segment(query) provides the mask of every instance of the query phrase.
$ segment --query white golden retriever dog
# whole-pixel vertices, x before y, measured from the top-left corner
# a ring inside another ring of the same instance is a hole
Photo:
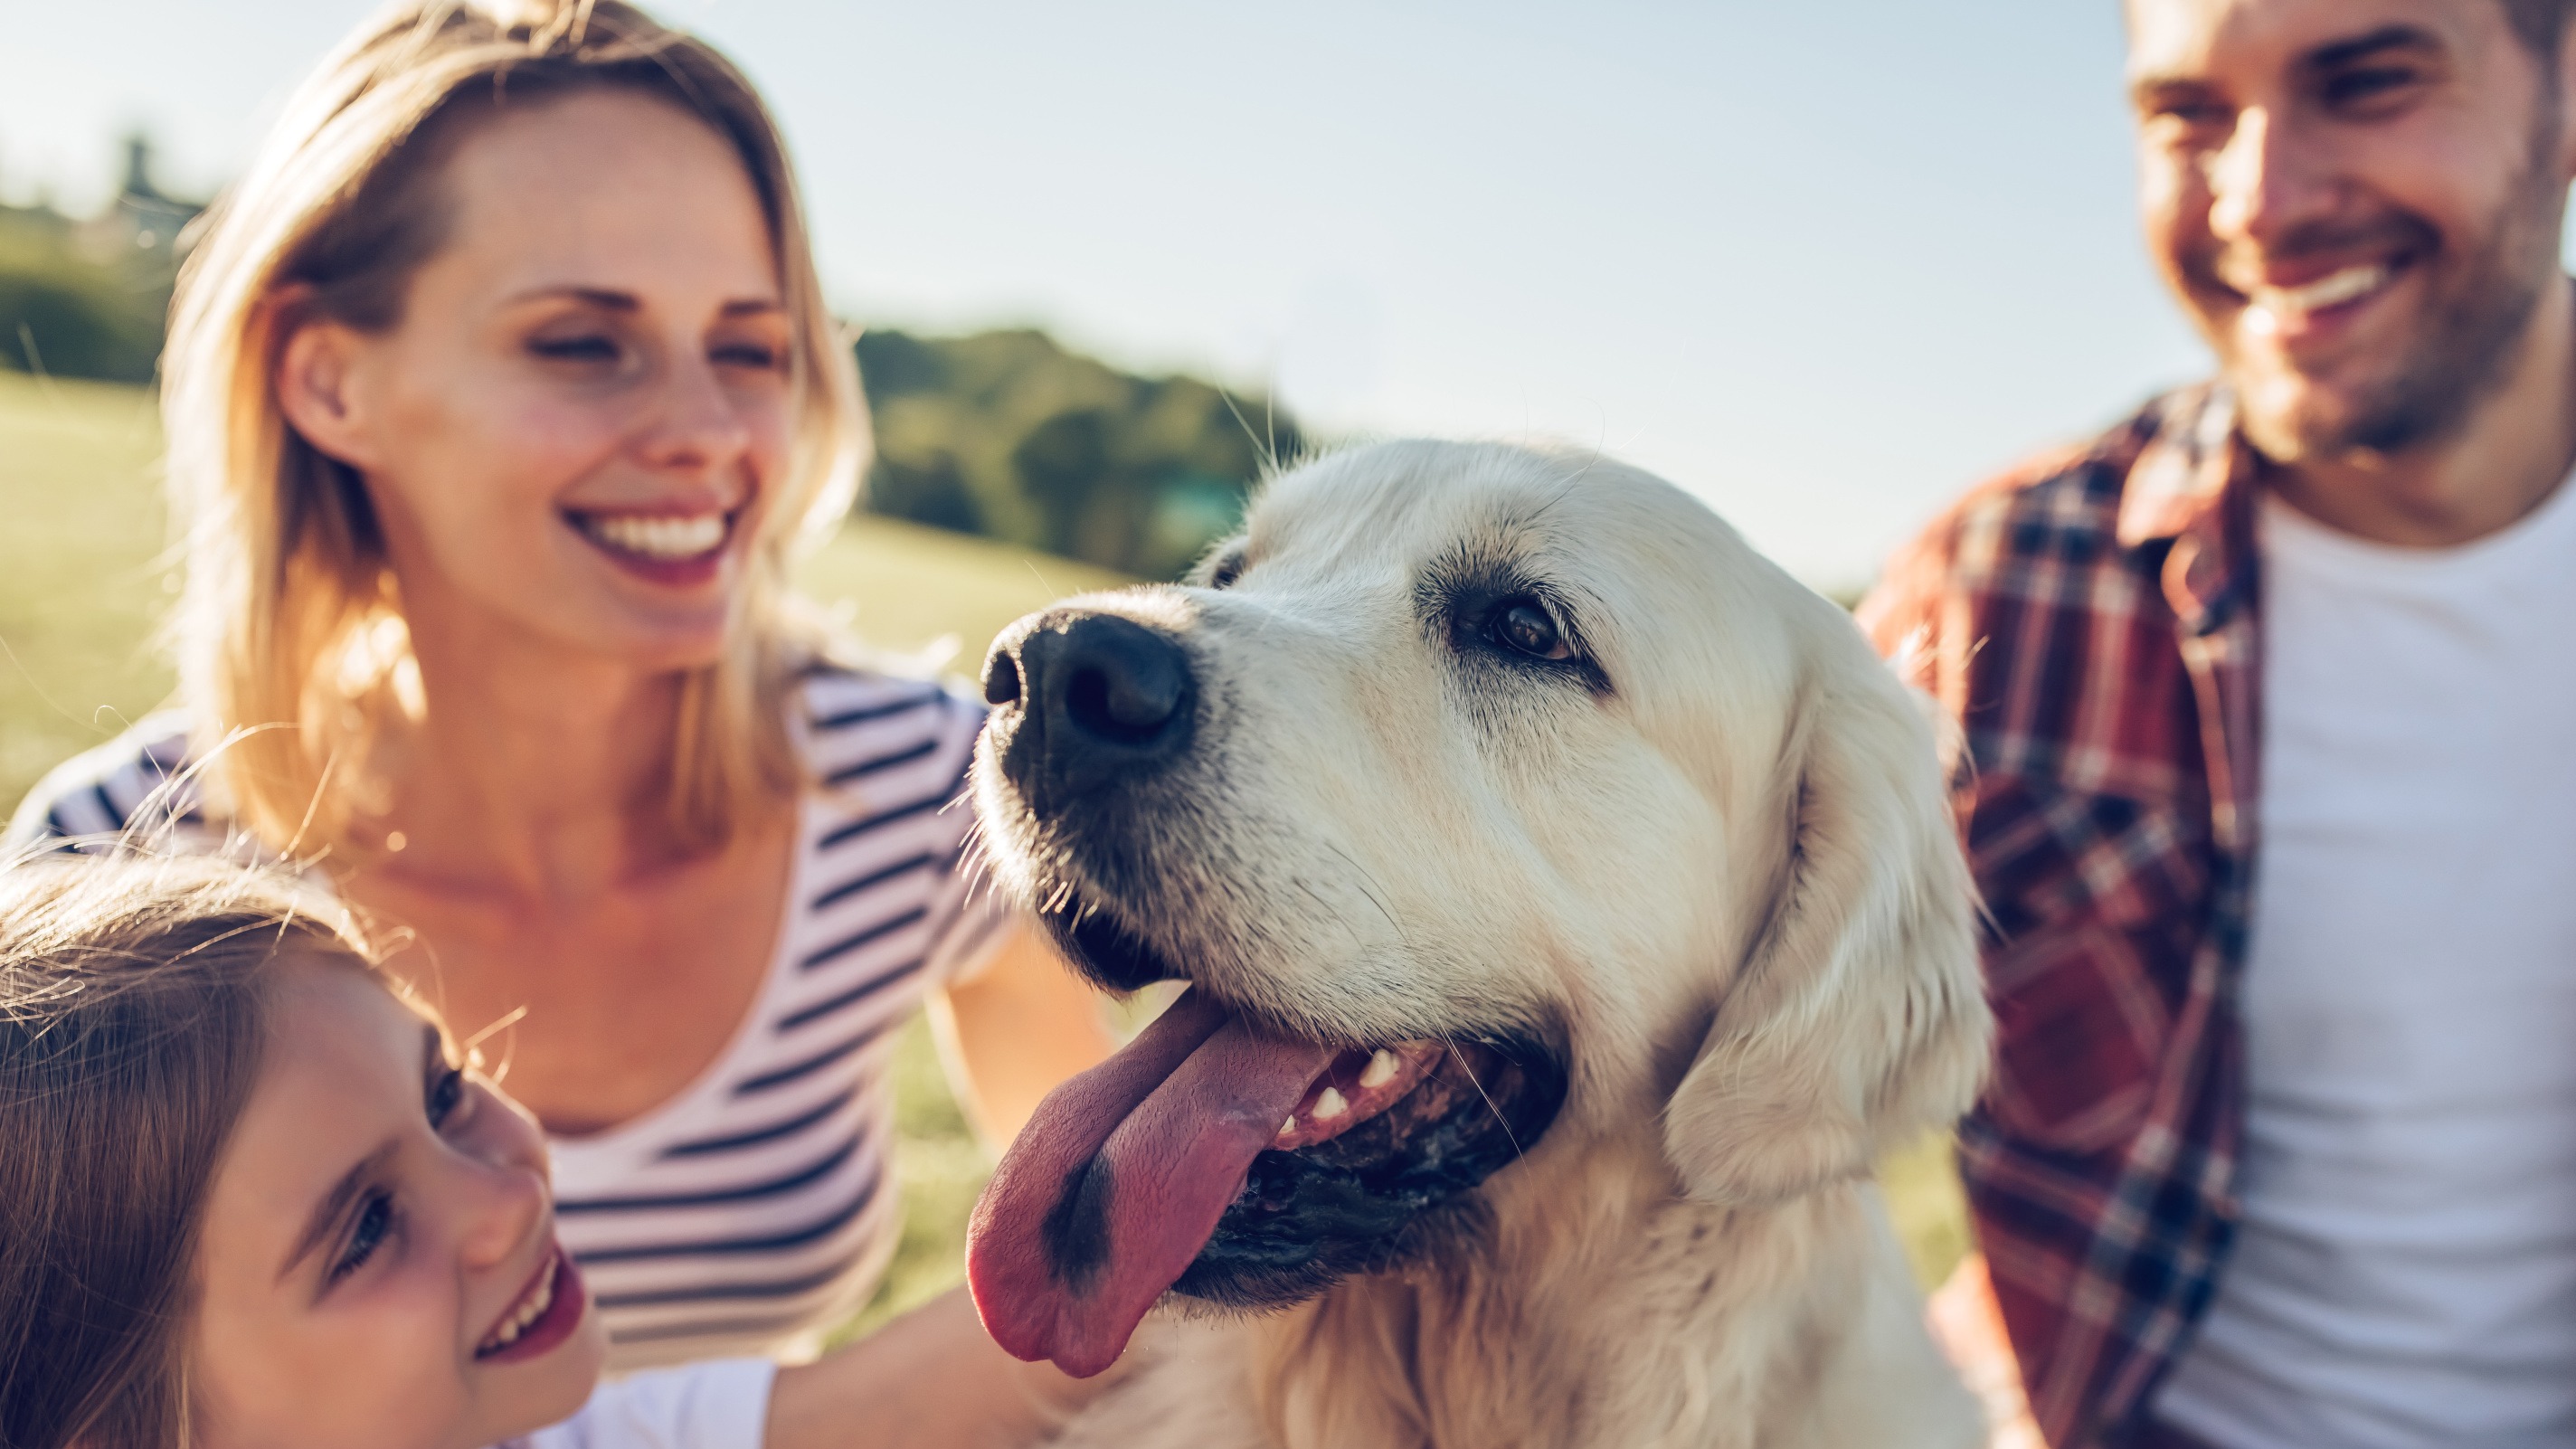
[[[1082,597],[1015,624],[987,661],[994,715],[975,762],[975,798],[1000,883],[1039,910],[1082,970],[1114,989],[1183,977],[1188,992],[1129,1048],[1052,1096],[1009,1151],[973,1222],[969,1275],[987,1326],[1006,1349],[1087,1375],[1108,1367],[1159,1303],[1136,1373],[1066,1429],[1062,1443],[1137,1449],[1643,1449],[1647,1446],[1970,1446],[1979,1414],[1927,1336],[1919,1299],[1868,1174],[1881,1151],[1956,1119],[1978,1085],[1991,1031],[1974,955],[1971,888],[1947,818],[1931,725],[1839,608],[1796,584],[1680,490],[1601,459],[1493,445],[1398,442],[1342,453],[1283,476],[1191,584]]]

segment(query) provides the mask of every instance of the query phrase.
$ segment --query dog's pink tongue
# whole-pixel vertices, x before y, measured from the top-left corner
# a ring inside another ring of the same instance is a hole
[[[1069,1374],[1085,1378],[1111,1366],[1155,1300],[1188,1268],[1243,1185],[1247,1170],[1334,1055],[1326,1046],[1258,1037],[1194,991],[1185,994],[1127,1048],[1051,1093],[1007,1151],[970,1222],[967,1262],[971,1292],[986,1329],[1004,1349],[1025,1360],[1051,1359]]]

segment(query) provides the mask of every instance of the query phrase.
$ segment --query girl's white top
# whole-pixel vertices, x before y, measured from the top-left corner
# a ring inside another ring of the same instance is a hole
[[[761,1449],[775,1366],[766,1359],[731,1359],[650,1372],[600,1386],[580,1412],[568,1420],[494,1449]]]

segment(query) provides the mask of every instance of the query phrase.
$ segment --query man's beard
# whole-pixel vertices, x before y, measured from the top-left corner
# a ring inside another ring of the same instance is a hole
[[[2441,245],[2438,230],[2418,216],[2402,213],[2356,227],[2329,222],[2293,234],[2268,253],[2276,260],[2349,248],[2360,230],[2375,238],[2397,233],[2427,268],[2456,257],[2451,285],[2428,293],[2414,331],[2388,373],[2337,396],[2314,386],[2299,389],[2285,405],[2266,405],[2261,379],[2221,346],[2222,369],[2236,385],[2242,431],[2260,453],[2281,464],[2366,453],[2390,456],[2456,436],[2479,406],[2507,384],[2518,344],[2530,326],[2555,268],[2563,201],[2543,164],[2547,152],[2536,143],[2526,167],[2492,217],[2474,252],[2464,256]]]

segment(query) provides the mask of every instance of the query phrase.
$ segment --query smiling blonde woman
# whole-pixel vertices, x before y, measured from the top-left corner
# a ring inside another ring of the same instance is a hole
[[[894,1028],[930,1001],[979,1124],[1005,1138],[1047,1088],[1106,1049],[1087,997],[1011,915],[974,893],[959,787],[982,707],[926,683],[859,668],[795,614],[786,576],[795,547],[845,514],[867,443],[852,360],[822,302],[782,141],[758,95],[716,51],[614,3],[407,4],[380,14],[321,66],[203,233],[184,274],[165,365],[170,494],[185,529],[187,585],[175,624],[181,707],[58,769],[21,807],[14,834],[79,837],[129,829],[155,791],[186,831],[319,861],[350,903],[415,934],[388,966],[459,1024],[513,1023],[488,1046],[551,1136],[565,1242],[594,1288],[621,1367],[729,1352],[792,1352],[865,1301],[895,1243],[886,1062]]]

